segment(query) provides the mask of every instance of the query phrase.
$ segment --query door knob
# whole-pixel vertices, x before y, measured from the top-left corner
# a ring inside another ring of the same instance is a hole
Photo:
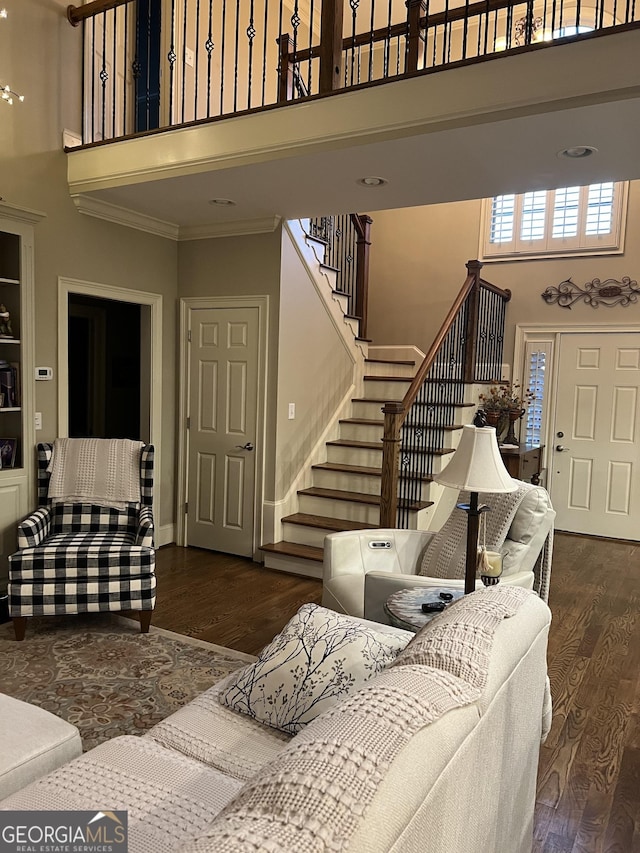
[[[560,444],[557,444],[555,448],[556,451],[561,452],[569,451],[569,448],[564,446]]]
[[[254,449],[254,445],[250,442],[245,443],[247,444],[241,445],[236,445],[236,449],[241,449],[249,451],[251,451]]]

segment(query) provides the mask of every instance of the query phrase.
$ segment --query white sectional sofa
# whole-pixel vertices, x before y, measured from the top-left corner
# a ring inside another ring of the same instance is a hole
[[[550,719],[546,659],[550,611],[533,592],[501,585],[466,596],[435,619],[414,638],[391,628],[381,629],[411,642],[388,667],[308,723],[293,737],[219,703],[218,698],[236,674],[205,692],[142,737],[122,737],[103,744],[0,802],[0,809],[127,809],[130,853],[162,853],[166,851],[265,852],[347,851],[351,853],[530,853],[539,745]],[[362,621],[344,616],[361,630]]]

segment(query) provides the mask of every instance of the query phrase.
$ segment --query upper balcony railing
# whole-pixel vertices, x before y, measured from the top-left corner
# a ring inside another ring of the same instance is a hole
[[[268,107],[310,97],[472,62],[508,51],[528,50],[563,41],[578,39],[640,24],[640,5],[633,0],[492,0],[461,4],[453,0],[362,0],[158,0],[94,0],[82,6],[68,8],[69,21],[84,25],[84,144],[88,144]]]

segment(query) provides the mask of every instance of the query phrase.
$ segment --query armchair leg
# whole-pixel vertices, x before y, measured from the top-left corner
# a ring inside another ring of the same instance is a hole
[[[140,613],[140,632],[145,634],[149,632],[152,614],[152,610],[141,610]]]
[[[24,641],[27,619],[27,617],[12,617],[13,622],[16,641]]]

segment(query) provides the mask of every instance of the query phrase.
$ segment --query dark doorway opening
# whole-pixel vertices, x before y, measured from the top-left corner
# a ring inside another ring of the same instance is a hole
[[[141,401],[141,305],[75,294],[69,294],[68,343],[69,437],[120,438],[141,440],[140,406]]]

